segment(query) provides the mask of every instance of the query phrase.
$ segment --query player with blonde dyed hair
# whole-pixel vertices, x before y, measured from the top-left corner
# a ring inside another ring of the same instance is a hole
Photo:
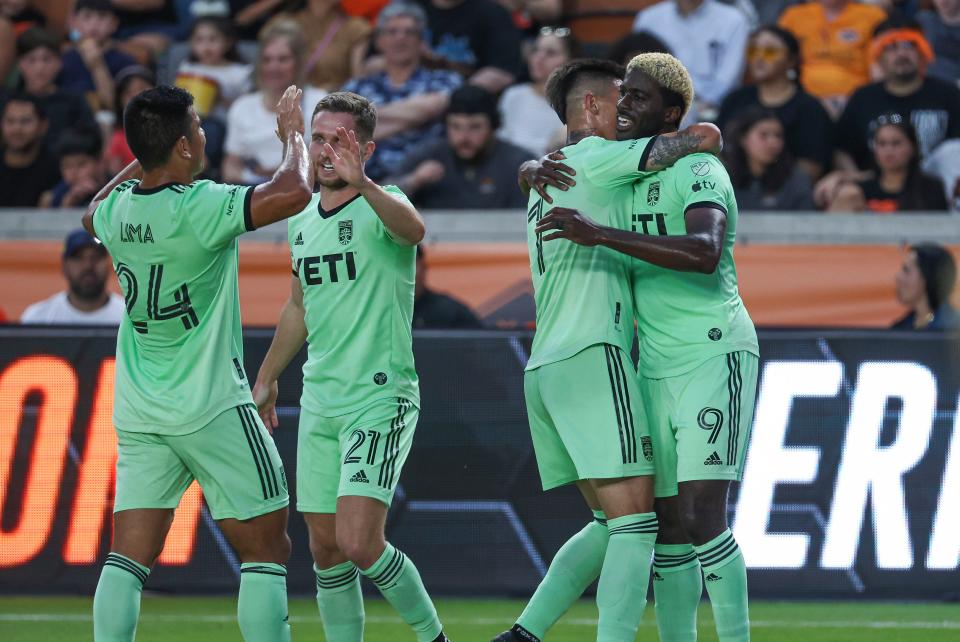
[[[687,70],[677,58],[667,53],[651,52],[637,55],[627,64],[627,73],[635,71],[644,73],[657,83],[663,89],[675,93],[682,101],[683,108],[681,114],[681,120],[687,113],[694,100],[694,90],[692,78]]]

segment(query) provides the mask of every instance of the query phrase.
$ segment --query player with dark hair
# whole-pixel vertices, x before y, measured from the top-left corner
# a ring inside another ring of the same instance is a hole
[[[180,498],[194,479],[200,484],[211,513],[241,560],[238,623],[246,642],[289,641],[285,565],[292,547],[286,533],[288,497],[286,479],[276,446],[257,414],[244,370],[238,288],[238,235],[288,217],[303,209],[311,195],[299,89],[290,86],[278,105],[278,134],[285,144],[284,161],[270,181],[257,187],[231,186],[193,178],[203,170],[205,139],[190,93],[164,85],[137,95],[125,109],[125,132],[136,159],[99,192],[83,216],[83,225],[109,249],[124,295],[127,312],[119,328],[116,356],[116,387],[113,421],[119,435],[113,542],[94,597],[94,637],[96,642],[131,642],[134,638],[139,614],[141,589],[162,549]]]
[[[528,245],[537,311],[537,329],[524,378],[525,397],[535,453],[544,490],[576,482],[595,518],[567,542],[556,555],[547,574],[513,629],[496,637],[496,642],[539,640],[597,576],[599,619],[597,637],[598,642],[633,642],[643,613],[658,522],[653,510],[655,445],[644,417],[637,380],[629,356],[634,334],[633,303],[627,258],[611,250],[568,243],[547,243],[537,228],[547,212],[546,197],[533,192],[528,213]],[[561,66],[547,81],[546,98],[570,132],[563,152],[571,168],[584,179],[577,188],[553,194],[554,204],[593,211],[608,225],[630,219],[634,181],[696,151],[719,150],[719,134],[715,127],[699,125],[678,134],[616,142],[618,89],[624,69],[616,63],[600,60],[576,60]]]
[[[696,154],[665,170],[642,177],[633,186],[633,208],[629,219],[610,226],[603,211],[558,206],[541,219],[536,228],[545,248],[561,238],[589,248],[599,247],[631,258],[630,269],[640,341],[640,388],[654,446],[656,510],[660,526],[654,558],[654,586],[657,621],[661,640],[684,642],[696,640],[696,611],[702,591],[702,568],[720,642],[749,641],[746,572],[743,556],[726,522],[729,482],[741,480],[755,403],[759,351],[755,329],[739,295],[733,253],[738,211],[730,179],[719,160],[711,154]],[[675,132],[693,99],[692,81],[680,61],[667,54],[653,53],[636,56],[629,65],[616,115],[617,137],[635,138]],[[543,171],[537,185],[551,181]],[[586,183],[597,180],[587,173]]]
[[[260,369],[253,394],[265,423],[277,427],[278,378],[306,340],[308,349],[303,375],[297,462],[298,510],[305,515],[316,576],[317,600],[327,640],[339,642],[362,642],[365,616],[359,575],[367,576],[414,631],[419,642],[446,642],[441,623],[413,562],[384,539],[386,515],[411,445],[419,413],[419,390],[413,355],[411,323],[414,299],[416,246],[426,233],[421,216],[398,187],[380,187],[365,175],[364,164],[375,150],[376,110],[369,100],[352,92],[335,92],[320,100],[313,114],[310,152],[317,192],[304,211],[289,222],[288,233],[293,273],[290,298],[282,308],[274,339]]]

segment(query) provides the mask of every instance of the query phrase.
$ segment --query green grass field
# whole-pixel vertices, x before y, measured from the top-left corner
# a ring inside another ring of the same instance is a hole
[[[852,602],[820,603],[753,602],[751,608],[754,642],[957,642],[960,638],[960,605],[950,604]],[[145,596],[137,642],[210,642],[241,641],[232,598],[179,598]],[[85,598],[37,597],[0,598],[0,642],[68,642],[92,640],[91,601]],[[488,642],[493,635],[510,626],[523,605],[520,601],[492,600],[441,600],[436,604],[453,642]],[[383,600],[367,600],[368,621],[365,642],[414,642],[414,637]],[[596,611],[593,604],[583,600],[562,620],[548,637],[548,642],[590,642],[594,634]],[[290,610],[294,641],[324,641],[321,625],[314,603],[308,599],[291,599]],[[710,611],[706,604],[700,609],[700,642],[716,642]],[[638,640],[657,641],[652,608],[648,608]]]

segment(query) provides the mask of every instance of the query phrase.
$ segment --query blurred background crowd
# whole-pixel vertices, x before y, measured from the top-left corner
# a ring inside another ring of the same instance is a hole
[[[515,186],[518,165],[563,145],[565,129],[544,99],[544,83],[553,70],[572,57],[600,56],[624,63],[641,51],[667,51],[679,57],[691,72],[698,96],[687,120],[717,122],[725,136],[724,160],[735,185],[741,212],[960,212],[960,0],[661,0],[41,0],[0,0],[0,146],[0,207],[74,208],[85,204],[110,176],[133,159],[123,133],[122,110],[133,95],[158,83],[176,84],[192,92],[207,135],[208,178],[249,185],[264,181],[280,163],[281,145],[275,136],[274,107],[285,86],[302,85],[305,114],[327,92],[344,89],[369,97],[378,107],[377,151],[366,170],[377,182],[398,184],[422,209],[482,209],[522,208],[527,201]],[[68,242],[64,256],[86,251]]]

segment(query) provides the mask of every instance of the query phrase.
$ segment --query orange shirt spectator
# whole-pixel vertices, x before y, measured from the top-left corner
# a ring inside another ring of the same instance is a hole
[[[844,0],[821,0],[788,7],[780,19],[780,25],[793,33],[800,42],[803,62],[801,72],[802,83],[807,91],[822,100],[843,102],[853,91],[869,82],[869,48],[874,28],[887,17],[883,10],[875,6]]]

